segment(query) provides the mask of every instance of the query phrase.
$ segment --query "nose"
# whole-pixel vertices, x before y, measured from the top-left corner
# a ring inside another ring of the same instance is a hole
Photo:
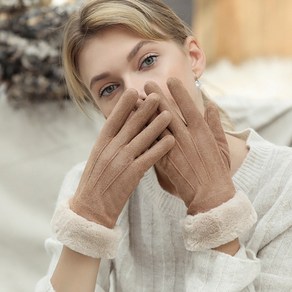
[[[138,92],[139,96],[142,100],[144,100],[148,97],[147,96],[145,92],[144,88],[146,81],[144,79],[140,78],[128,78],[128,79],[124,81],[125,90],[128,89],[134,89]]]

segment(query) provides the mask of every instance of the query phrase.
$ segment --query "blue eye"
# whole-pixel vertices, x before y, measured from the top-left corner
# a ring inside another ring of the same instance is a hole
[[[140,67],[140,69],[142,69],[146,67],[149,67],[154,64],[157,60],[157,57],[159,56],[154,55],[150,55],[146,57],[143,61]]]
[[[105,96],[109,96],[114,90],[118,88],[118,85],[113,84],[111,85],[110,85],[100,90],[100,92],[99,96],[101,97]]]

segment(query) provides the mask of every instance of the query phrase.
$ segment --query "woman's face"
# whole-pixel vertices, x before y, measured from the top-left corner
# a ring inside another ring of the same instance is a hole
[[[191,95],[199,108],[202,109],[202,102],[197,93],[195,86],[195,76],[199,77],[201,75],[205,65],[205,61],[204,54],[197,45],[195,39],[191,37],[187,38],[183,47],[172,41],[156,41],[146,40],[121,27],[116,27],[104,30],[91,39],[87,41],[80,54],[78,59],[80,72],[82,80],[94,98],[97,105],[106,118],[108,117],[120,97],[127,89],[132,88],[136,89],[142,99],[147,97],[144,91],[144,86],[147,81],[155,81],[161,88],[164,94],[172,100],[166,82],[171,77],[175,77],[181,80]]]

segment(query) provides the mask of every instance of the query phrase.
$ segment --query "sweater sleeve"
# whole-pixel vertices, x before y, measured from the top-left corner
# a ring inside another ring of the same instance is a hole
[[[260,275],[256,280],[258,291],[266,291],[270,292],[275,291],[292,291],[292,244],[291,246],[292,238],[292,226],[290,228],[278,236],[266,246],[261,249],[258,255],[261,260],[261,271]]]
[[[292,214],[291,210],[292,202],[292,185],[291,180],[285,181],[287,177],[287,167],[285,173],[275,180],[279,180],[279,186],[274,182],[274,191],[258,197],[257,201],[254,204],[259,215],[259,219],[255,228],[246,239],[242,239],[241,247],[237,254],[233,257],[226,254],[215,251],[194,252],[190,260],[189,270],[186,274],[187,292],[200,291],[216,291],[220,292],[239,291],[256,291],[275,292],[292,291]]]
[[[208,291],[227,292],[232,291],[236,292],[241,291],[263,291],[267,292],[286,291],[292,291],[292,274],[291,270],[292,264],[292,248],[291,244],[292,236],[292,227],[290,227],[257,252],[257,256],[251,249],[242,246],[238,252],[234,257],[216,251],[196,252],[191,261],[189,270],[186,274],[187,292],[199,291],[210,292]]]
[[[258,216],[258,221],[252,230],[245,236],[240,238],[241,248],[234,257],[215,251],[193,252],[189,260],[190,262],[186,275],[187,292],[198,291],[216,291],[221,292],[238,291],[256,291],[275,292],[292,291],[292,211],[292,153],[291,148],[275,146],[266,142],[252,131],[247,143],[250,148],[249,154],[234,178],[235,185],[249,195]]]
[[[52,276],[57,264],[60,257],[63,246],[61,243],[52,236],[45,241],[45,248],[51,259],[49,267],[46,275],[41,279],[38,282],[35,289],[35,292],[55,292],[51,284],[50,280]],[[65,178],[61,187],[57,201],[57,204],[63,200],[71,197],[75,193],[85,165],[85,163],[81,163],[76,165],[73,169],[69,171]],[[109,281],[111,261],[102,259],[100,264],[95,292],[102,292],[109,291]]]
[[[211,250],[207,251],[197,252],[191,257],[188,270],[186,274],[186,292],[202,291],[207,292],[216,291],[218,292],[256,291],[254,284],[254,280],[259,276],[261,267],[260,262],[253,252],[248,250],[243,245],[234,257],[223,253]]]

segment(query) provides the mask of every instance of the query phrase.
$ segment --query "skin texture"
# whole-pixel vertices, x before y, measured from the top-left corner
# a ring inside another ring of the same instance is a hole
[[[198,78],[201,74],[205,66],[205,56],[197,44],[193,37],[189,37],[186,41],[183,47],[171,41],[152,41],[144,44],[129,61],[128,57],[129,54],[139,42],[144,40],[122,28],[117,27],[104,30],[95,37],[87,41],[79,57],[79,66],[82,79],[88,89],[96,101],[97,105],[106,118],[107,118],[123,92],[130,88],[135,88],[142,99],[146,97],[144,86],[147,81],[154,81],[159,84],[164,94],[170,99],[172,98],[166,84],[169,77],[180,78],[192,97],[197,95],[194,85],[195,76]],[[93,77],[105,73],[109,73],[107,77],[97,82],[90,88],[90,84]],[[99,94],[101,90],[113,84],[114,88],[111,88],[111,93],[106,96],[100,97]],[[203,112],[203,105],[201,96],[194,101],[202,114]]]

